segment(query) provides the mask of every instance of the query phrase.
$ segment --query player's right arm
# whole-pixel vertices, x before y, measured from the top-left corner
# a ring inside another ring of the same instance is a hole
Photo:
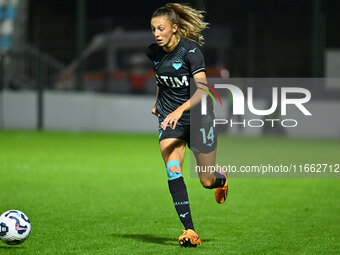
[[[157,85],[156,100],[154,107],[152,109],[151,113],[158,117],[157,106],[158,95],[159,91],[159,87]]]
[[[153,62],[155,61],[155,50],[156,52],[158,48],[156,44],[152,43],[147,49],[146,54],[149,59]],[[157,85],[156,100],[155,104],[151,111],[151,113],[158,117],[159,113],[157,111],[157,103],[159,91],[159,87]]]

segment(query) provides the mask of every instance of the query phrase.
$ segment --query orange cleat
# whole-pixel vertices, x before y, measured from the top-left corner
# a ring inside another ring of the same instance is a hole
[[[197,245],[201,245],[201,241],[200,239],[194,230],[190,229],[186,230],[183,230],[183,233],[178,239],[180,246],[185,247],[196,247]]]
[[[228,184],[227,177],[226,173],[222,173],[225,175],[226,179],[225,185],[222,187],[216,188],[215,193],[215,198],[216,202],[220,204],[225,202],[227,198],[228,194]]]

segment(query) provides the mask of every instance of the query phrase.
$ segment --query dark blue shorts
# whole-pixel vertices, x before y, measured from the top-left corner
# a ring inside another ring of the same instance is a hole
[[[197,152],[203,153],[207,153],[211,152],[215,150],[217,146],[217,134],[212,122],[210,123],[202,123],[201,125],[193,127],[189,125],[176,125],[175,130],[168,127],[164,130],[159,126],[159,141],[170,138],[174,138],[182,140],[186,142],[190,150]]]

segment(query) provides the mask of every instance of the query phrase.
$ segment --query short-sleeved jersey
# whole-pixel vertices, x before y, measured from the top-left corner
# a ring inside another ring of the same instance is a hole
[[[157,112],[160,114],[159,119],[161,123],[164,120],[166,116],[175,110],[185,102],[190,99],[190,79],[195,74],[205,70],[205,65],[204,58],[197,44],[189,39],[181,38],[175,49],[170,52],[165,52],[161,47],[156,44],[151,44],[147,50],[147,55],[153,63],[154,72],[155,72],[156,83],[159,88],[159,92],[157,102]],[[177,125],[190,125],[190,111],[184,112]],[[208,103],[211,103],[208,98]],[[194,83],[193,86],[197,86]]]

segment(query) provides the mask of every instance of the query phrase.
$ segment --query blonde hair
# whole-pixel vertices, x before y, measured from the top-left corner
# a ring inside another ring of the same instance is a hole
[[[204,17],[203,14],[206,11],[197,10],[190,7],[191,6],[175,3],[169,3],[164,6],[159,8],[153,13],[152,18],[162,16],[166,16],[172,24],[178,24],[177,36],[185,38],[197,42],[201,47],[204,43],[204,37],[199,33],[208,27],[209,23],[203,21]]]

